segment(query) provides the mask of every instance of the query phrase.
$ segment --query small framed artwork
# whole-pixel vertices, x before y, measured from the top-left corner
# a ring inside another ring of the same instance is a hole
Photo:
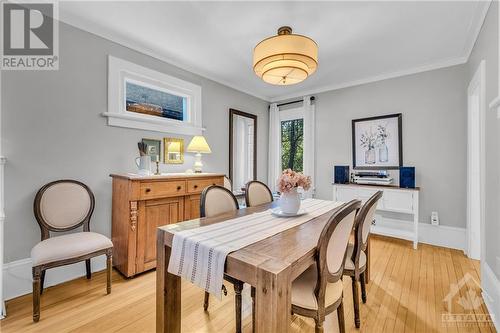
[[[151,158],[152,162],[158,162],[162,159],[160,158],[161,154],[161,140],[151,139],[144,139],[143,137],[142,142],[147,145],[147,153]]]
[[[353,163],[353,168],[362,169],[399,169],[403,164],[402,129],[402,113],[366,118],[352,120],[352,141]]]
[[[184,140],[180,138],[164,138],[164,164],[184,164]]]

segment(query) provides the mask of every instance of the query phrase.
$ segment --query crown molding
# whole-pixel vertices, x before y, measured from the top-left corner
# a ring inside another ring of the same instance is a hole
[[[467,35],[463,49],[462,56],[443,60],[426,64],[416,67],[410,69],[387,73],[352,81],[310,89],[300,93],[281,95],[276,96],[271,98],[270,102],[278,102],[288,99],[295,98],[312,94],[316,94],[328,91],[341,89],[375,82],[419,73],[462,64],[466,63],[469,59],[486,17],[492,0],[487,0],[485,1],[477,1],[476,3],[477,15],[472,18],[467,29]]]
[[[356,86],[419,73],[462,64],[467,62],[473,49],[491,4],[491,0],[477,1],[476,6],[478,14],[473,17],[470,22],[467,31],[467,35],[464,45],[462,55],[457,57],[437,61],[408,69],[393,72],[389,72],[356,80],[339,83],[332,85],[325,85],[295,93],[289,94],[283,94],[272,97],[253,92],[233,82],[230,82],[208,71],[189,65],[177,61],[142,45],[137,41],[121,35],[108,29],[103,29],[82,17],[68,12],[61,8],[59,17],[60,21],[74,27],[123,46],[179,68],[213,81],[241,92],[271,103],[293,98]]]
[[[467,37],[465,42],[463,51],[464,57],[468,60],[471,54],[477,39],[479,35],[487,15],[489,9],[491,4],[491,0],[484,1],[476,1],[476,13],[480,14],[472,17],[467,33]]]
[[[271,98],[271,102],[280,102],[289,99],[331,91],[356,86],[367,84],[394,78],[416,74],[424,72],[453,66],[466,63],[468,59],[464,57],[459,57],[424,65],[405,70],[392,72],[361,79],[338,84],[330,85],[325,86],[291,94],[285,95],[281,95]]]
[[[238,91],[260,99],[265,101],[269,101],[270,97],[268,96],[261,95],[244,88],[233,82],[229,82],[216,76],[214,74],[196,67],[184,64],[170,58],[158,52],[145,47],[141,45],[135,40],[118,34],[108,29],[103,29],[82,17],[74,15],[66,11],[60,6],[59,21],[76,28],[85,31],[98,37],[103,38],[111,42],[116,43],[143,54],[184,70]]]

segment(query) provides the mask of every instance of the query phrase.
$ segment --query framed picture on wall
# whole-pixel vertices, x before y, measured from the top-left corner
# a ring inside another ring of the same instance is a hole
[[[181,138],[169,138],[167,137],[163,139],[164,141],[164,164],[184,164],[184,140]]]
[[[352,140],[353,168],[362,169],[399,169],[403,164],[402,129],[402,113],[366,118],[352,120]]]
[[[162,159],[160,159],[161,155],[161,140],[151,139],[144,139],[143,137],[142,142],[147,145],[147,153],[151,158],[152,162],[158,162]]]

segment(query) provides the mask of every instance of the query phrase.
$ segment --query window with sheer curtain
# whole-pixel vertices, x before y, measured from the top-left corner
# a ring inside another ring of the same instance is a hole
[[[282,171],[289,168],[295,171],[301,172],[312,178],[312,188],[304,196],[314,196],[315,153],[314,148],[315,108],[310,96],[306,96],[301,102],[281,108],[276,104],[270,105],[269,152],[269,156],[268,183],[273,191],[276,191],[275,183]]]

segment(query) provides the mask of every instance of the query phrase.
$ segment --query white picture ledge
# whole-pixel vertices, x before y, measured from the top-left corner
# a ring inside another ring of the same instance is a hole
[[[109,55],[108,60],[108,110],[101,115],[108,117],[108,125],[122,127],[185,135],[201,135],[203,130],[202,123],[201,94],[201,87],[192,83],[168,75]]]
[[[185,135],[201,135],[205,128],[193,126],[188,124],[179,124],[160,119],[145,119],[142,117],[138,117],[132,114],[121,114],[106,112],[101,114],[108,118],[108,126],[114,126],[121,127],[138,129]]]

